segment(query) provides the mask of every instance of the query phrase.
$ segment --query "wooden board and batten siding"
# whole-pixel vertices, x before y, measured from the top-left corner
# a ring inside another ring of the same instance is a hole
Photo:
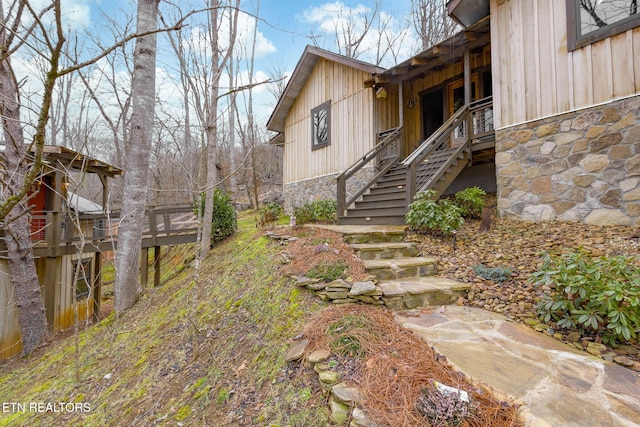
[[[3,307],[0,311],[0,361],[22,352],[22,344],[17,312],[10,272],[7,260],[0,260],[0,307]]]
[[[320,57],[301,90],[285,120],[285,139],[283,180],[285,185],[293,182],[340,173],[371,149],[376,141],[376,127],[373,122],[374,95],[372,89],[364,87],[364,81],[371,77],[370,73]],[[311,150],[311,109],[331,100],[331,145],[315,150]]]
[[[509,0],[491,0],[491,22],[495,117],[496,128],[502,128],[537,119],[547,117],[640,93],[640,68],[633,59],[640,57],[640,28],[631,29],[572,51],[568,50],[567,31],[567,13],[564,1],[554,0],[519,1]]]

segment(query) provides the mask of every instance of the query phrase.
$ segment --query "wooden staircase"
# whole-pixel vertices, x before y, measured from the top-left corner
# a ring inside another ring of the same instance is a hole
[[[481,138],[493,138],[493,128],[488,129],[483,125],[482,132],[478,132],[480,120],[492,107],[491,100],[487,99],[462,107],[410,155],[401,162],[398,147],[401,136],[401,128],[395,128],[383,133],[384,137],[372,150],[338,177],[337,201],[338,224],[353,225],[402,225],[409,206],[417,192],[433,189],[437,197],[441,196],[463,170],[471,164],[472,156],[471,144]],[[347,180],[368,165],[376,162],[374,177],[348,200],[346,194]],[[457,129],[463,138],[456,138],[456,144],[452,147],[452,136]],[[390,157],[385,153],[393,153]]]
[[[407,183],[408,165],[398,164],[390,169],[387,173],[377,180],[367,193],[363,194],[361,200],[356,201],[352,207],[348,208],[345,215],[339,218],[338,224],[351,224],[364,225],[368,224],[383,225],[404,225],[404,217],[407,212],[410,201],[407,200]],[[423,162],[417,166],[416,181],[423,183],[424,188],[430,188],[436,191],[438,197],[442,194],[462,171],[470,164],[471,158],[469,151],[462,151],[454,149],[436,151],[427,162]]]

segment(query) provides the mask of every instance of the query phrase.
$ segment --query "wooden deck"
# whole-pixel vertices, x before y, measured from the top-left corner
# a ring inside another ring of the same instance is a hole
[[[75,216],[60,212],[45,212],[32,215],[32,240],[34,244],[34,257],[53,257],[81,253],[91,253],[117,250],[118,236],[117,236],[120,211],[114,211],[109,213],[83,214]],[[145,224],[141,248],[145,248],[165,246],[195,242],[197,238],[198,228],[198,221],[192,205],[181,205],[168,207],[153,208],[147,211],[145,217]],[[0,239],[0,252],[5,251],[4,242]],[[79,224],[84,236],[79,236],[76,224]]]

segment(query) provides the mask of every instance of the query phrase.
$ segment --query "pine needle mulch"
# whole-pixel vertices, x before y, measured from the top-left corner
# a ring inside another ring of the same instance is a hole
[[[350,304],[331,307],[323,311],[306,326],[305,335],[310,341],[308,352],[322,348],[332,349],[336,369],[344,372],[343,381],[360,388],[364,397],[362,407],[377,425],[398,427],[441,426],[453,425],[448,422],[430,419],[415,409],[424,389],[437,394],[434,381],[468,392],[472,407],[471,414],[455,422],[457,426],[489,427],[520,427],[524,425],[518,414],[518,405],[498,400],[488,392],[473,385],[460,373],[456,371],[421,338],[400,326],[388,310],[370,306]],[[351,355],[345,355],[345,346],[351,351]]]

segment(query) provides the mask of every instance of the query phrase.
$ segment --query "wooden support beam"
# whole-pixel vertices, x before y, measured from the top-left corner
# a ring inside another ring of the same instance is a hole
[[[471,100],[471,75],[470,54],[470,50],[467,48],[464,52],[463,60],[464,72],[464,101],[466,105],[470,104]]]
[[[57,290],[58,268],[60,261],[61,263],[62,258],[48,257],[45,260],[45,270],[42,279],[43,280],[45,313],[47,324],[48,332],[52,334],[55,330],[56,309],[57,303]]]
[[[148,248],[142,248],[141,250],[140,267],[141,281],[141,285],[143,288],[147,287],[148,283]]]
[[[154,287],[158,287],[160,285],[161,273],[161,248],[160,246],[156,246],[155,248],[154,246]]]
[[[93,295],[93,317],[94,323],[98,322],[100,317],[101,303],[101,290],[102,282],[101,278],[102,264],[102,254],[99,252],[97,252],[94,257],[94,272]]]

